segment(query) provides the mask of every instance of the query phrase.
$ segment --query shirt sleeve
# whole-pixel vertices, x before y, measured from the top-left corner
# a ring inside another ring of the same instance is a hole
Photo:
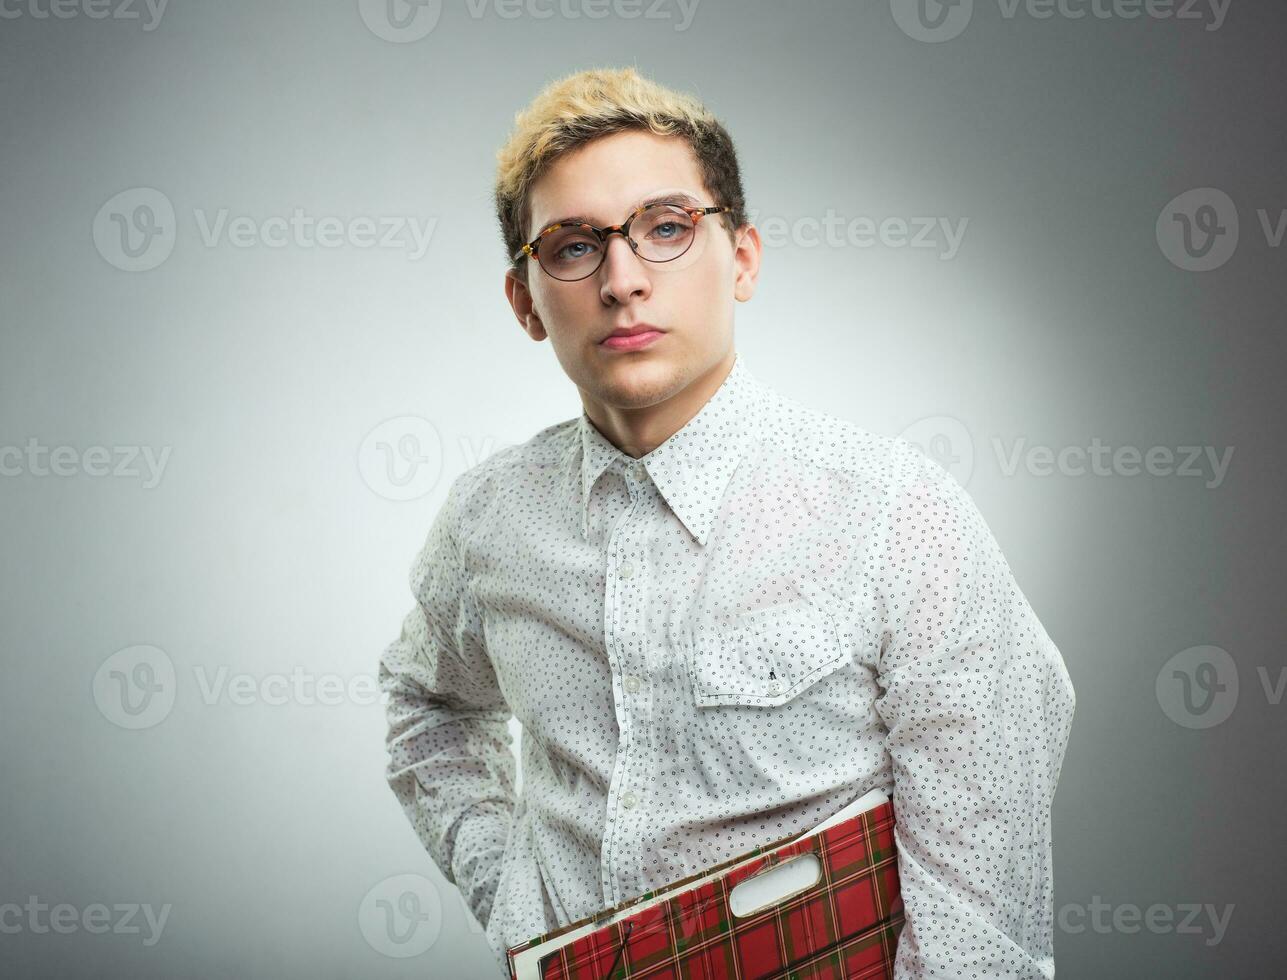
[[[409,581],[416,602],[402,623],[400,636],[385,649],[379,663],[380,688],[387,696],[387,779],[423,844],[445,878],[457,886],[478,922],[486,927],[492,908],[514,807],[515,763],[507,724],[512,714],[500,689],[486,647],[482,623],[470,589],[457,540],[457,508],[462,480],[455,480],[412,567]]]
[[[876,709],[885,725],[894,781],[895,833],[906,918],[896,954],[895,980],[915,978],[1048,978],[1054,976],[1051,808],[1075,708],[1074,690],[1060,653],[1027,601],[976,505],[949,471],[899,439],[890,489],[885,504],[884,545],[873,550],[868,572],[882,614]]]

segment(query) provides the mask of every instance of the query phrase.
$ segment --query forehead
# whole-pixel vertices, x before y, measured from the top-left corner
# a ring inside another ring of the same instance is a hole
[[[686,140],[679,137],[662,137],[647,131],[629,130],[598,138],[561,157],[533,184],[530,197],[531,232],[570,216],[584,217],[599,225],[617,224],[636,202],[658,191],[683,190],[703,200],[709,193],[703,184],[695,155]]]

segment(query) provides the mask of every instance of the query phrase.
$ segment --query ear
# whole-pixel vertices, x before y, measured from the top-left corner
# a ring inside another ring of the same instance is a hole
[[[535,341],[546,340],[547,334],[539,314],[535,309],[532,295],[527,285],[511,270],[505,272],[504,289],[506,296],[521,327]]]
[[[755,226],[749,223],[738,230],[734,254],[734,296],[738,301],[745,302],[753,296],[758,278],[762,249],[762,242]]]

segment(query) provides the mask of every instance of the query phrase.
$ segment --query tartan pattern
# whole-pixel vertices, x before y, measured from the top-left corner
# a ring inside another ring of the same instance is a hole
[[[747,860],[746,864],[661,903],[607,925],[545,957],[540,966],[542,980],[772,980],[892,980],[897,941],[905,919],[899,883],[892,800],[799,841],[763,845],[743,855],[674,883],[680,885]],[[818,883],[754,915],[735,920],[729,906],[729,893],[741,880],[808,852],[816,854],[822,867]],[[511,955],[594,920],[611,916],[615,908],[534,938],[510,949]],[[617,909],[649,899],[656,891],[644,894]]]

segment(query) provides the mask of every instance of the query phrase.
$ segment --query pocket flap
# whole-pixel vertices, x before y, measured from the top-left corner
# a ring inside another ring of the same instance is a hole
[[[787,702],[849,661],[832,616],[807,599],[764,608],[743,616],[728,625],[707,630],[693,642],[690,670],[697,705],[777,705]]]

